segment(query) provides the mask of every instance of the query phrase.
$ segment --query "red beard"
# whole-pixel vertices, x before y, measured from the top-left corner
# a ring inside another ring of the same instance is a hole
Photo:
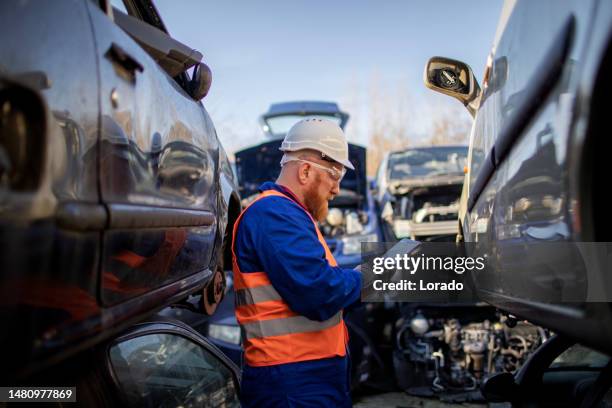
[[[328,211],[328,200],[319,196],[318,189],[320,185],[321,179],[320,175],[317,173],[315,181],[305,193],[304,196],[304,204],[307,210],[308,210],[315,220],[320,222],[326,219]]]

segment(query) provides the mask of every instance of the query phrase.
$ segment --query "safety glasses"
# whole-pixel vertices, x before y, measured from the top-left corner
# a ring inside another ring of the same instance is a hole
[[[341,182],[346,173],[347,169],[343,167],[341,171],[334,167],[329,168],[312,161],[304,159],[298,158],[294,158],[289,161],[296,161],[305,162],[313,166],[326,171],[335,182]]]

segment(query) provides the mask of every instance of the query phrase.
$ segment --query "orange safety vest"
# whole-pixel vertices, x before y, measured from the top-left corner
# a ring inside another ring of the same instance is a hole
[[[236,234],[242,218],[247,210],[256,202],[267,197],[274,196],[291,199],[286,195],[274,190],[267,190],[259,195],[252,203],[243,210],[234,225],[232,247],[236,316],[243,332],[243,345],[247,364],[251,366],[266,366],[326,358],[345,355],[348,338],[348,333],[340,311],[328,320],[322,321],[311,320],[292,311],[272,285],[265,271],[242,273],[239,268],[235,251]],[[313,222],[319,240],[325,251],[326,258],[330,265],[337,267],[337,263],[327,245],[314,219],[304,210]]]

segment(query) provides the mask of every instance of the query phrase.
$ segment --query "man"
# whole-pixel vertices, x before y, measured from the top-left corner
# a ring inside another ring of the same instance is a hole
[[[329,201],[339,193],[339,184],[347,168],[355,170],[348,158],[348,145],[342,130],[333,122],[320,119],[305,119],[290,128],[281,146],[284,155],[281,161],[282,169],[276,183],[266,182],[260,188],[261,194],[239,217],[234,227],[233,254],[234,286],[236,293],[236,316],[243,332],[244,361],[242,379],[241,400],[243,407],[351,407],[348,352],[348,333],[342,317],[342,310],[359,299],[361,284],[360,272],[339,268],[316,224],[327,216]]]

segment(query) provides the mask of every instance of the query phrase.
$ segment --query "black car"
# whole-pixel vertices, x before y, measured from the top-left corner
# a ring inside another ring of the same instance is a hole
[[[517,373],[493,376],[482,391],[491,400],[510,401],[519,406],[609,406],[612,382],[610,356],[612,352],[612,300],[611,264],[608,260],[611,225],[605,190],[610,148],[607,119],[611,84],[609,73],[612,68],[612,3],[595,0],[575,2],[539,1],[507,2],[503,7],[498,32],[487,63],[481,89],[466,63],[442,57],[431,57],[424,71],[427,87],[459,99],[474,117],[468,161],[468,175],[464,186],[460,211],[461,238],[478,253],[487,255],[492,268],[473,277],[480,298],[509,314],[553,330],[558,335],[545,343]],[[596,364],[586,357],[599,351]],[[568,364],[558,364],[559,360],[572,361]]]
[[[191,294],[198,294],[200,312],[213,313],[223,294],[225,265],[229,265],[229,233],[240,210],[238,190],[230,164],[202,101],[210,86],[211,75],[199,52],[171,38],[153,3],[148,0],[127,0],[114,9],[108,1],[64,0],[55,2],[4,1],[0,5],[0,199],[0,314],[3,326],[0,336],[3,384],[31,384],[30,380],[41,376],[54,381],[54,367],[66,360],[87,358],[82,353],[101,344],[123,341],[115,336],[162,307],[181,302]]]

